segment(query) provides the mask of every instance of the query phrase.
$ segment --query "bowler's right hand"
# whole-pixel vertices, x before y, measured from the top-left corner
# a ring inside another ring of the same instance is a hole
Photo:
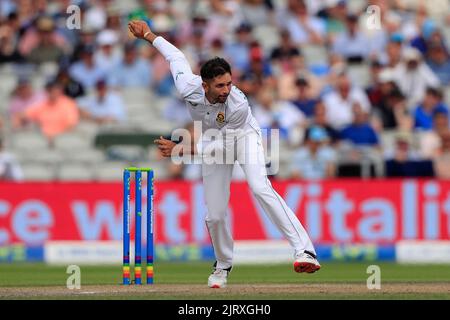
[[[144,36],[148,31],[149,33],[146,38],[146,40],[148,40],[152,41],[151,36],[154,36],[150,28],[146,22],[141,20],[133,20],[128,23],[128,26],[130,31],[135,37],[140,39],[144,39]]]

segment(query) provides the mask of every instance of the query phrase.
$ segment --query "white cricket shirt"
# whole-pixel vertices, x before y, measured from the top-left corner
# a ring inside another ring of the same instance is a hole
[[[193,120],[202,122],[202,139],[208,142],[208,138],[205,132],[209,129],[217,129],[224,133],[232,133],[237,131],[241,134],[244,134],[250,130],[260,131],[259,126],[253,116],[247,99],[244,93],[239,89],[233,85],[230,93],[225,103],[221,103],[211,104],[206,98],[204,90],[202,86],[202,78],[198,75],[193,74],[190,66],[183,53],[178,49],[162,37],[159,36],[153,41],[153,45],[165,58],[170,64],[171,72],[175,82],[176,88],[183,98],[185,102]]]

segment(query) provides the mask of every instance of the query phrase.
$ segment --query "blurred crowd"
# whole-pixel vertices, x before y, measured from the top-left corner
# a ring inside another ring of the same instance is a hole
[[[319,179],[348,176],[427,177],[450,178],[450,134],[449,115],[450,61],[448,37],[450,26],[450,0],[373,0],[361,1],[339,0],[158,0],[124,1],[102,0],[0,0],[0,65],[13,65],[18,81],[7,102],[6,113],[0,119],[0,127],[8,123],[13,131],[25,130],[28,126],[38,126],[51,143],[55,137],[74,128],[81,121],[90,121],[98,124],[127,122],[127,106],[120,92],[127,88],[143,88],[168,101],[161,116],[176,127],[191,128],[189,115],[176,93],[168,64],[156,50],[142,41],[132,39],[126,26],[129,19],[145,19],[156,33],[165,37],[184,52],[194,71],[198,73],[200,64],[216,55],[226,58],[232,66],[234,83],[248,96],[253,113],[269,140],[270,130],[279,129],[280,142],[292,152],[288,162],[288,178]],[[49,62],[58,67],[42,88],[37,88],[31,84],[30,72]],[[191,167],[169,164],[168,171],[172,178],[198,178],[199,172]],[[0,177],[14,176],[11,163],[13,158],[0,146]],[[80,28],[69,29],[67,7],[74,4],[80,8]],[[350,70],[366,69],[367,80],[364,84]],[[311,60],[311,52],[323,53],[324,59]],[[377,6],[369,15],[365,11],[371,5]]]

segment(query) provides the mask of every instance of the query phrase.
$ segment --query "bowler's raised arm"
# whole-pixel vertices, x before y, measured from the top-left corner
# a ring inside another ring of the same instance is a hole
[[[183,98],[190,94],[190,89],[189,82],[197,77],[193,73],[191,68],[184,54],[177,48],[161,36],[154,34],[146,22],[138,20],[135,20],[128,23],[129,29],[135,37],[148,41],[162,54],[169,63],[171,72],[177,89]]]

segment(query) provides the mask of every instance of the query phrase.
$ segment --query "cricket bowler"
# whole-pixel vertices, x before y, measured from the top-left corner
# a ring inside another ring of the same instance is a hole
[[[145,21],[130,21],[128,27],[133,35],[150,43],[165,57],[169,64],[176,88],[184,100],[193,120],[202,122],[201,150],[185,146],[180,154],[206,154],[205,150],[217,149],[224,152],[226,157],[232,160],[224,162],[202,161],[202,173],[207,211],[206,225],[211,238],[216,260],[212,274],[208,277],[208,286],[212,288],[225,288],[233,263],[233,239],[227,217],[227,210],[230,194],[230,185],[234,163],[237,161],[245,173],[248,184],[258,202],[272,221],[294,249],[294,271],[301,273],[313,273],[320,269],[314,247],[306,231],[296,216],[281,197],[273,188],[267,176],[264,158],[261,130],[252,113],[246,96],[232,82],[230,65],[222,58],[216,57],[206,62],[201,66],[200,75],[194,75],[188,62],[182,52],[162,37],[155,35]],[[154,141],[164,157],[171,157],[177,143],[162,137]],[[224,134],[221,140],[214,140],[207,134],[211,128]],[[249,141],[256,142],[249,145]]]

